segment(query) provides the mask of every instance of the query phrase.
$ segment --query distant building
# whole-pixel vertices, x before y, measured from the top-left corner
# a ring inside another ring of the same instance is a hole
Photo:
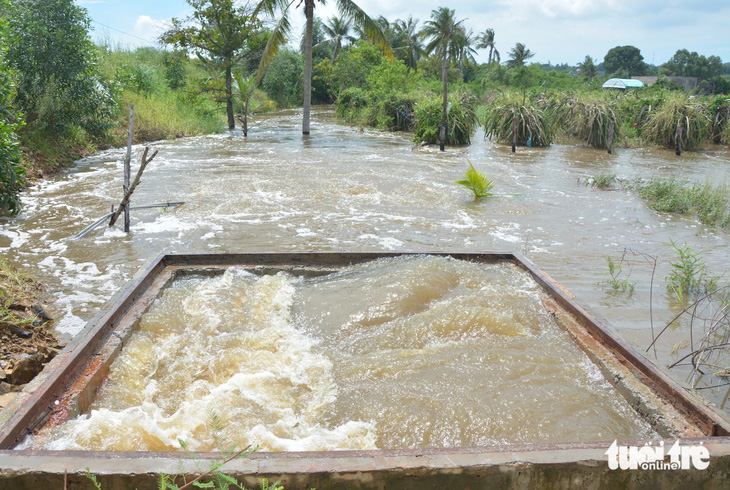
[[[627,79],[611,78],[605,82],[602,86],[602,88],[611,88],[624,90],[627,88],[639,88],[644,87],[644,83],[637,79]]]
[[[652,76],[638,76],[631,79],[639,80],[648,86],[654,85],[660,79],[675,83],[681,87],[685,92],[694,91],[699,88],[701,92],[709,94],[713,92],[714,86],[714,82],[710,80],[710,81],[701,82],[695,77],[664,76],[660,77]]]

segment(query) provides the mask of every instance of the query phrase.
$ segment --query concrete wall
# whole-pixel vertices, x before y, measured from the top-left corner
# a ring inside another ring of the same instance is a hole
[[[532,489],[672,488],[705,489],[730,488],[730,437],[683,440],[681,444],[696,445],[702,442],[708,449],[711,457],[709,467],[704,470],[610,470],[604,454],[610,443],[594,443],[506,446],[490,448],[436,449],[392,451],[350,451],[319,453],[255,453],[246,459],[233,461],[224,467],[226,473],[239,479],[249,488],[258,488],[258,477],[266,477],[272,482],[279,479],[286,489],[433,489],[496,488]],[[158,473],[176,474],[179,470],[196,475],[195,464],[184,455],[167,453],[153,456],[142,453],[115,453],[27,451],[0,451],[0,489],[31,490],[46,488],[63,489],[65,473],[69,490],[94,487],[84,474],[88,466],[105,490],[130,489],[156,489]],[[202,457],[201,467],[208,468],[208,455]],[[625,445],[643,446],[643,442],[633,441]],[[665,446],[670,447],[674,440],[665,440]]]

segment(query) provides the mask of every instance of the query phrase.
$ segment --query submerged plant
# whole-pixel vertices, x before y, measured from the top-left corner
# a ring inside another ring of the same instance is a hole
[[[711,139],[715,144],[724,143],[730,143],[730,96],[719,95],[714,98],[709,107],[709,113],[711,120]]]
[[[514,152],[516,146],[534,146],[541,147],[551,145],[553,138],[553,133],[547,112],[524,97],[504,96],[488,110],[484,123],[486,138],[494,138],[503,143],[512,144]]]
[[[619,121],[612,104],[608,101],[597,99],[589,99],[576,103],[570,112],[567,127],[569,133],[579,138],[590,146],[596,148],[607,149],[610,154],[614,143],[621,135]]]
[[[590,178],[586,179],[586,184],[597,188],[603,190],[609,189],[613,187],[619,180],[616,174],[612,173],[602,173]]]
[[[470,139],[477,127],[475,102],[472,96],[468,94],[457,94],[450,98],[446,118],[446,145],[463,145],[470,144]],[[443,110],[441,103],[438,99],[431,98],[418,103],[415,108],[415,117],[414,138],[417,143],[424,142],[430,144],[438,143],[439,132]]]
[[[455,181],[453,182],[465,186],[473,192],[475,199],[484,197],[488,197],[492,195],[489,191],[494,187],[495,183],[485,174],[476,170],[469,160],[469,169],[467,169],[464,175],[464,179]]]
[[[642,136],[651,143],[669,148],[675,148],[676,155],[680,155],[683,150],[697,148],[708,131],[709,119],[703,107],[685,96],[671,98],[663,103],[663,105],[652,112],[645,124]]]
[[[622,277],[623,271],[622,265],[623,259],[618,263],[614,262],[610,256],[605,256],[607,263],[608,269],[607,273],[611,278],[598,283],[599,286],[607,286],[614,290],[615,292],[624,293],[628,292],[629,296],[633,294],[636,282],[629,282],[629,274],[627,274]]]
[[[670,263],[672,268],[666,279],[669,281],[667,288],[674,293],[677,299],[683,303],[685,294],[706,294],[717,289],[717,285],[719,278],[709,275],[705,265],[705,260],[701,258],[700,253],[693,252],[693,248],[685,243],[680,247],[670,240],[670,246],[676,255],[676,259]]]
[[[683,214],[695,213],[700,221],[706,224],[726,229],[730,224],[730,190],[726,185],[715,187],[708,182],[691,184],[673,179],[656,179],[645,184],[638,184],[640,197],[649,200],[649,206],[656,211]]]

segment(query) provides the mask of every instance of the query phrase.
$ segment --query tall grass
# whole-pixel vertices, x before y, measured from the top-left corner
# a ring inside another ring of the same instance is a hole
[[[553,140],[553,132],[548,114],[529,99],[523,96],[505,95],[496,100],[487,112],[484,122],[485,132],[485,137],[493,138],[502,143],[524,146],[529,142],[531,146],[549,146]]]
[[[115,146],[123,146],[126,142],[126,135],[128,120],[128,108],[130,103],[134,104],[134,142],[150,141],[175,138],[220,132],[224,126],[221,114],[212,103],[204,100],[198,101],[190,100],[183,95],[169,90],[150,96],[128,91],[122,95],[120,105],[122,110],[120,123],[111,142]]]
[[[722,95],[718,95],[710,102],[709,109],[709,115],[711,119],[711,140],[717,144],[721,143],[730,144],[730,96]]]

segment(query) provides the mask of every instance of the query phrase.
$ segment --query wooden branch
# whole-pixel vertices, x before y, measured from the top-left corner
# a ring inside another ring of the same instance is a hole
[[[122,200],[119,207],[115,212],[115,213],[110,220],[109,227],[113,226],[115,222],[126,207],[130,199],[132,194],[140,182],[141,176],[147,165],[149,163],[153,160],[158,153],[157,149],[148,160],[147,158],[149,147],[145,147],[144,153],[142,157],[142,162],[134,181]]]

